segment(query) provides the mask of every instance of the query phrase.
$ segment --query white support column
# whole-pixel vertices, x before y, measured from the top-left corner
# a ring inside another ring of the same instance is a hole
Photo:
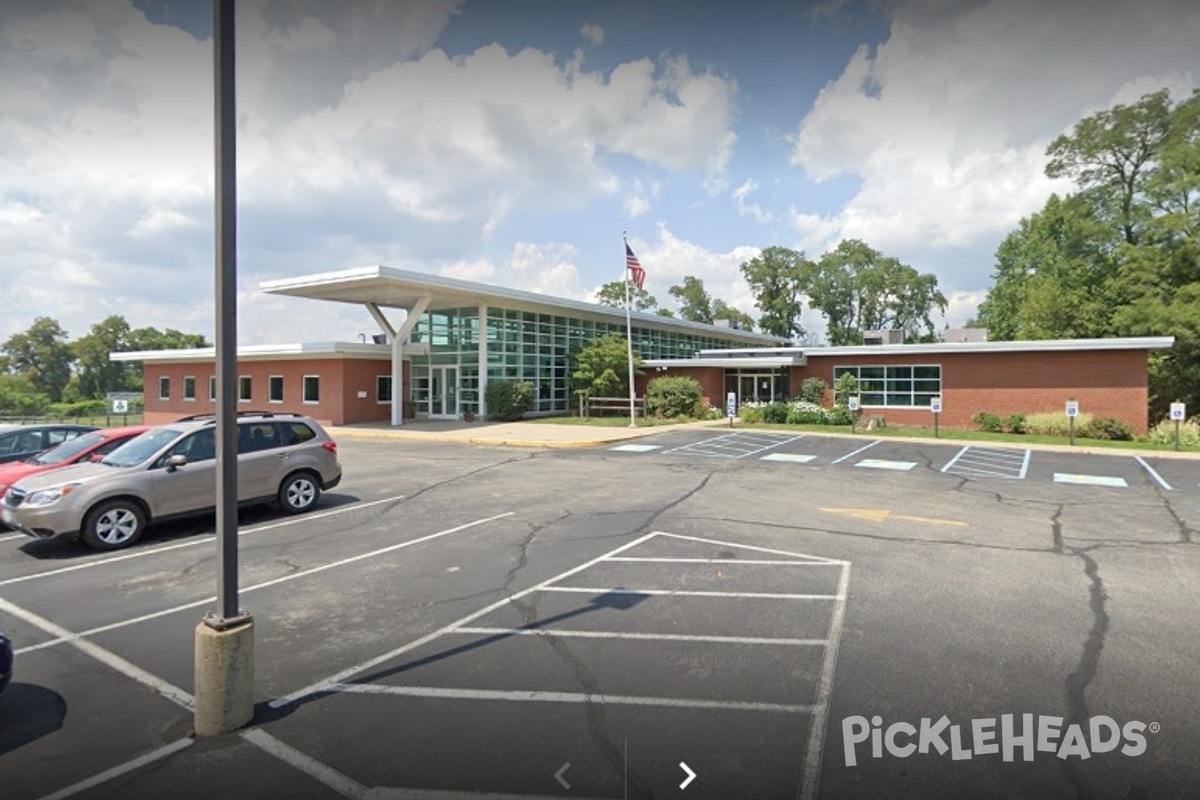
[[[488,378],[488,323],[487,319],[488,307],[486,303],[479,303],[478,312],[480,323],[479,329],[478,358],[478,419],[483,420],[487,418],[486,393]]]
[[[413,328],[432,300],[431,296],[424,296],[415,303],[412,309],[408,310],[405,320],[398,330],[389,322],[377,304],[373,303],[365,303],[366,307],[386,335],[391,346],[391,375],[392,379],[391,424],[397,426],[403,426],[403,400],[404,394],[403,371],[403,345],[408,339]]]

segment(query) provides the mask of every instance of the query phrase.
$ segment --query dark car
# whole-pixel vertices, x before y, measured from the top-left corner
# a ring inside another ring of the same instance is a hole
[[[9,639],[0,631],[0,693],[8,686],[12,675],[14,658],[12,645]]]
[[[61,423],[49,424],[21,425],[0,425],[0,463],[6,463],[25,460],[51,447],[85,433],[97,430],[96,426],[89,426]]]

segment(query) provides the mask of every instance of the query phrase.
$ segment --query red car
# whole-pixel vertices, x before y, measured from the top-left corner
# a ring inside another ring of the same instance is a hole
[[[99,429],[62,442],[24,461],[0,464],[0,497],[13,484],[28,476],[106,455],[133,438],[148,430],[150,426],[131,426],[118,428]]]

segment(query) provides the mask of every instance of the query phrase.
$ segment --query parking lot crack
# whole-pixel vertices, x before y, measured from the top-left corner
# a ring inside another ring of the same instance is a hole
[[[1078,724],[1085,729],[1090,717],[1086,697],[1086,690],[1097,674],[1099,663],[1110,621],[1106,608],[1107,593],[1096,560],[1083,549],[1072,549],[1070,555],[1083,563],[1085,573],[1089,580],[1089,608],[1092,618],[1092,625],[1084,640],[1083,651],[1076,667],[1066,678],[1065,686],[1067,703],[1066,725]],[[1088,798],[1096,796],[1079,769],[1080,762],[1069,759],[1059,761],[1079,798]]]
[[[1064,511],[1064,504],[1058,504],[1050,519],[1054,553],[1063,553],[1063,538],[1061,516]]]
[[[1179,531],[1180,537],[1177,543],[1184,544],[1192,544],[1196,543],[1196,531],[1189,526],[1179,515],[1168,499],[1163,495],[1163,505],[1166,511],[1175,523]]]

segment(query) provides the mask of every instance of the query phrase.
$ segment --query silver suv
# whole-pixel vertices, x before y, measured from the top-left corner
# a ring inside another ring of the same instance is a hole
[[[86,545],[102,551],[126,547],[138,541],[151,521],[209,510],[215,507],[216,485],[215,456],[215,418],[201,415],[151,429],[96,462],[80,464],[22,479],[8,489],[0,503],[0,519],[9,526],[39,539],[79,533]],[[322,491],[337,486],[343,473],[337,459],[337,445],[315,420],[295,413],[256,413],[238,415],[238,496],[240,505],[275,502],[287,513],[301,513],[314,508]]]

